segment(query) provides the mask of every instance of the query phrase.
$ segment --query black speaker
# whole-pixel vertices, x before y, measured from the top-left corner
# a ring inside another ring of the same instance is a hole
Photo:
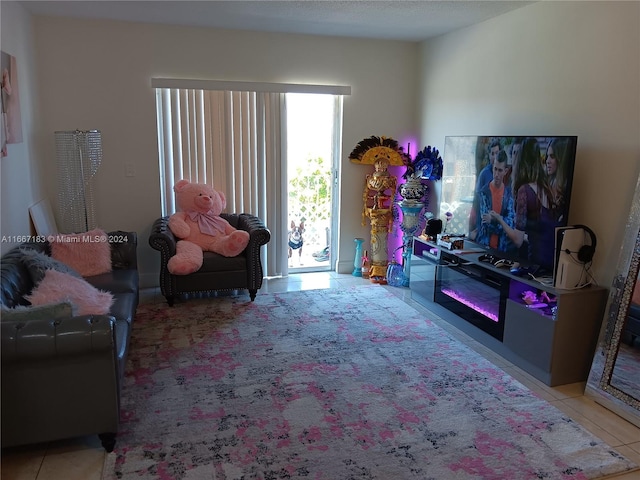
[[[590,245],[585,245],[580,248],[577,253],[578,260],[583,263],[587,263],[591,262],[595,253],[597,241],[595,233],[587,226],[578,224],[573,226],[577,228],[581,228],[589,235],[590,239]]]
[[[426,236],[432,237],[437,235],[441,233],[443,224],[442,220],[438,219],[429,219],[426,224],[424,232]]]

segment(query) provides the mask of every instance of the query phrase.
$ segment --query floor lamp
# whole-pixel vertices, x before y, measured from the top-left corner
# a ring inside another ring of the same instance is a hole
[[[58,175],[58,211],[59,227],[62,233],[79,233],[91,230],[97,227],[95,213],[93,180],[102,160],[102,143],[101,132],[97,130],[90,130],[84,131],[77,130],[73,131],[55,131],[56,152]]]

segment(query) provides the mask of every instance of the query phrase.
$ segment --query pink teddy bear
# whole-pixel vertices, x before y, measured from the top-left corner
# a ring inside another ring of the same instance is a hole
[[[203,263],[203,251],[210,251],[228,257],[237,256],[245,249],[249,241],[249,233],[245,231],[236,229],[219,215],[226,206],[226,198],[224,194],[205,184],[192,183],[186,180],[181,180],[175,184],[174,189],[177,204],[180,210],[169,218],[168,227],[178,239],[176,255],[169,259],[167,267],[170,273],[178,275],[187,275],[200,269]]]

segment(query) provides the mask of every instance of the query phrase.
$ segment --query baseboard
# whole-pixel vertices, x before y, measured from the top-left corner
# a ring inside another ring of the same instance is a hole
[[[349,262],[343,261],[338,261],[336,265],[336,269],[337,273],[342,274],[348,274],[352,273],[354,268],[354,264],[353,261]]]

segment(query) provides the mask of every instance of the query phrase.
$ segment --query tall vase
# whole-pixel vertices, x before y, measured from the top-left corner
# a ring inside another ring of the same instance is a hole
[[[402,212],[402,220],[400,227],[403,233],[403,246],[402,261],[404,277],[400,286],[409,287],[410,279],[410,261],[413,249],[413,238],[420,228],[423,218],[422,211],[425,203],[411,201],[410,203],[404,200],[398,203]]]
[[[402,259],[403,277],[400,285],[404,287],[409,287],[410,279],[410,263],[413,247],[413,238],[420,228],[423,220],[423,210],[426,206],[425,198],[428,193],[428,187],[424,185],[419,177],[408,177],[406,182],[399,187],[399,192],[403,199],[398,205],[402,212],[402,220],[400,227],[403,233],[403,248]]]
[[[363,238],[355,238],[354,241],[356,244],[356,248],[354,262],[354,269],[351,275],[358,277],[362,277],[362,254],[363,252],[362,247],[364,240]]]

